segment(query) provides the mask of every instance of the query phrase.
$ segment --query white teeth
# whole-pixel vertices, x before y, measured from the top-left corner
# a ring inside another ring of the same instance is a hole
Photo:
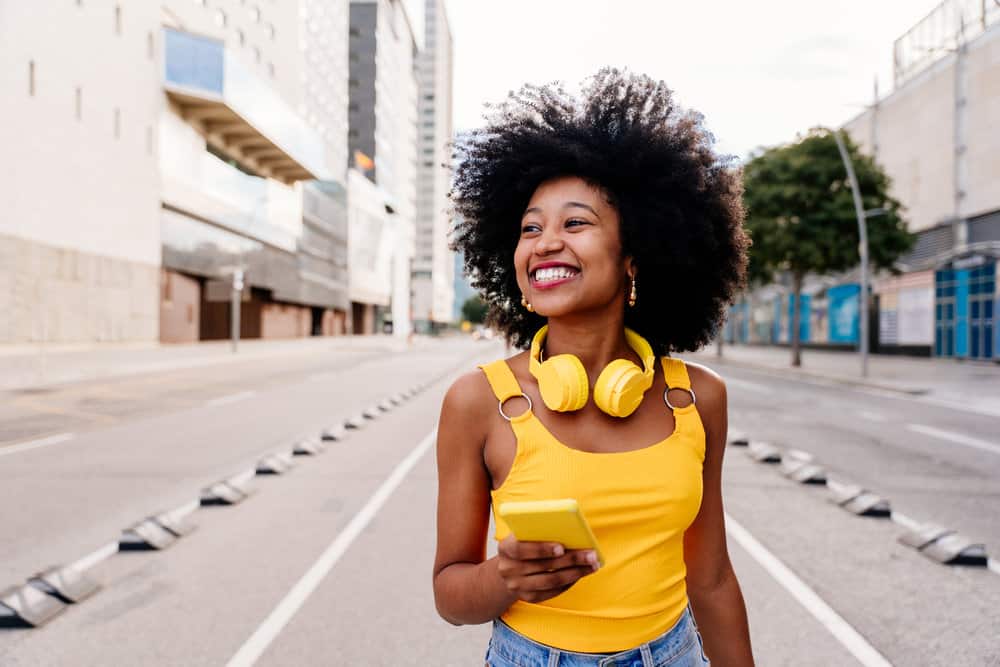
[[[574,276],[576,271],[567,267],[552,267],[539,269],[534,272],[535,282],[547,282],[566,278]]]

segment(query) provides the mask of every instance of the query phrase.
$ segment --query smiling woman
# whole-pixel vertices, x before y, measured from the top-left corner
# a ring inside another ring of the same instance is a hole
[[[747,238],[743,232],[739,173],[716,153],[698,115],[677,109],[664,83],[606,69],[594,77],[578,101],[557,87],[525,87],[497,110],[484,127],[457,140],[453,203],[461,221],[454,240],[489,307],[489,321],[516,346],[531,350],[486,365],[456,381],[444,398],[438,434],[438,543],[433,587],[440,616],[455,624],[494,622],[486,663],[494,667],[530,664],[641,664],[645,667],[709,665],[752,666],[745,607],[726,549],[720,478],[727,425],[725,384],[712,370],[668,356],[704,345],[716,333],[725,308],[745,280]],[[515,530],[505,522],[512,501],[539,513]],[[497,557],[484,558],[490,508],[496,521]],[[592,537],[579,544],[574,533]]]

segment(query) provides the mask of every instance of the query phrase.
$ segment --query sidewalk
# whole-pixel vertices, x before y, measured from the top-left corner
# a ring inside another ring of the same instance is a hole
[[[746,345],[724,345],[722,359],[716,356],[716,347],[712,345],[685,357],[713,368],[728,366],[749,368],[803,379],[837,383],[962,404],[995,412],[1000,411],[1000,365],[990,362],[880,355],[869,355],[868,378],[861,377],[861,358],[858,352],[828,351],[809,349],[802,351],[802,367],[791,367],[791,350],[786,347]]]
[[[293,354],[302,354],[334,349],[375,349],[398,350],[408,347],[407,340],[385,335],[346,336],[272,340],[253,339],[240,341],[237,354],[232,353],[230,341],[212,341],[190,344],[126,343],[64,346],[36,345],[0,346],[0,390],[27,389],[102,378],[236,362]],[[418,346],[426,342],[425,337],[414,336],[413,345]]]

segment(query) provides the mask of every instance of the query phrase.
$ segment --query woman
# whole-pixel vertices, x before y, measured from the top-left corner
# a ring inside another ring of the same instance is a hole
[[[748,241],[743,232],[739,172],[715,154],[699,115],[678,109],[662,81],[605,69],[591,80],[578,100],[557,86],[526,87],[497,108],[485,127],[458,140],[452,197],[459,220],[454,243],[490,308],[490,321],[514,346],[531,349],[460,377],[444,398],[438,436],[438,539],[433,588],[439,614],[452,624],[494,623],[487,665],[704,665],[735,667],[753,665],[743,598],[727,554],[721,492],[721,470],[727,425],[725,384],[712,370],[668,357],[671,352],[693,351],[708,343],[719,328],[725,307],[744,282]],[[567,550],[555,543],[521,542],[497,519],[498,556],[484,558],[490,511],[506,501],[575,498],[593,530],[605,561],[600,567],[592,550]]]

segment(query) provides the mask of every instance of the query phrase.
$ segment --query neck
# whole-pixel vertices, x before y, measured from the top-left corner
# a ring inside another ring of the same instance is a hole
[[[620,313],[617,317],[609,317],[596,320],[592,317],[582,318],[552,318],[548,320],[549,329],[543,344],[545,360],[560,354],[572,354],[580,360],[592,381],[596,380],[600,372],[614,359],[625,358],[641,364],[641,360],[628,344],[624,332],[624,313]]]

